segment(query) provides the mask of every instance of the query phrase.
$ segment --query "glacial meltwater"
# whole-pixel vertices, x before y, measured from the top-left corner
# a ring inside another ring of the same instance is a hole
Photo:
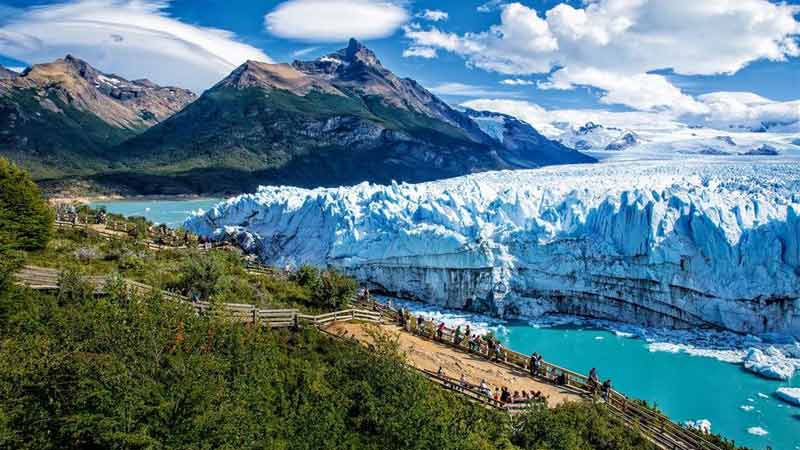
[[[156,200],[119,200],[99,201],[89,204],[93,208],[105,207],[109,213],[120,214],[127,216],[140,216],[158,224],[164,224],[173,228],[181,225],[186,218],[193,212],[199,209],[209,209],[222,199],[210,198],[198,198],[200,199]]]
[[[615,388],[627,395],[654,403],[671,418],[680,423],[705,419],[711,421],[712,431],[743,445],[756,449],[800,450],[800,408],[781,401],[774,395],[777,388],[789,386],[800,387],[800,374],[786,382],[767,380],[744,370],[741,365],[723,361],[712,356],[725,359],[727,352],[693,348],[696,353],[705,353],[710,356],[694,356],[680,351],[681,343],[651,341],[633,337],[628,333],[610,331],[587,325],[539,325],[534,322],[502,320],[410,302],[394,300],[395,304],[407,307],[413,312],[454,326],[467,323],[480,332],[492,331],[507,348],[526,354],[537,352],[553,363],[583,373],[594,367],[602,379],[610,378]]]
[[[506,347],[525,354],[537,352],[556,364],[584,373],[595,367],[602,379],[611,378],[615,388],[628,395],[654,403],[671,418],[680,423],[705,419],[711,422],[712,431],[754,449],[800,450],[800,408],[776,399],[775,390],[787,386],[800,387],[800,374],[787,382],[767,380],[745,371],[740,364],[734,364],[709,356],[693,356],[680,351],[681,339],[665,342],[641,339],[626,333],[614,332],[586,325],[543,326],[522,321],[506,321],[409,302],[401,302],[413,311],[451,324],[471,323],[474,329],[494,332]],[[194,199],[190,200],[157,200],[103,201],[92,203],[93,207],[105,206],[109,212],[133,216],[143,216],[156,223],[178,226],[195,210],[211,208],[219,199]],[[724,352],[706,351],[701,347],[694,352],[718,356],[725,360]]]

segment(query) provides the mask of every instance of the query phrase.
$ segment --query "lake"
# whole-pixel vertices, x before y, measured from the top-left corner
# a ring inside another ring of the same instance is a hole
[[[152,200],[120,200],[100,201],[89,203],[92,208],[105,207],[108,212],[128,216],[140,216],[158,224],[165,224],[172,228],[180,226],[191,213],[199,209],[207,210],[223,199],[216,198],[198,198],[200,199]]]

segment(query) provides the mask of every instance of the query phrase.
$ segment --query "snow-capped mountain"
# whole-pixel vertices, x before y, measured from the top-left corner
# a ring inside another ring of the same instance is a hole
[[[557,138],[562,144],[580,151],[618,151],[627,149],[642,143],[639,137],[634,131],[612,127],[608,127],[592,122],[588,122],[581,126],[576,128],[570,128]]]
[[[279,265],[308,263],[340,267],[379,291],[447,306],[514,316],[561,312],[648,324],[687,327],[714,326],[747,333],[780,332],[800,337],[800,164],[784,157],[718,157],[706,156],[698,159],[622,162],[486,173],[429,183],[380,186],[365,183],[349,188],[307,190],[287,187],[263,187],[255,194],[239,196],[187,221],[186,228],[204,235],[233,235],[267,263]]]

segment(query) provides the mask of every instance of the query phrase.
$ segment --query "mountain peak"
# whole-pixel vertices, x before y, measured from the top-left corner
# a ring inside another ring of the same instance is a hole
[[[354,38],[351,38],[348,43],[347,47],[338,51],[337,54],[341,55],[344,61],[350,63],[358,61],[370,66],[381,66],[380,62],[374,52]]]

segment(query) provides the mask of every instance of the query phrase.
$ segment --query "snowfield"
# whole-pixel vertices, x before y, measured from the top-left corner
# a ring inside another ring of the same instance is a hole
[[[560,166],[534,170],[483,173],[430,183],[382,186],[363,184],[351,187],[312,190],[288,187],[261,187],[257,193],[238,196],[188,220],[185,227],[202,235],[237,239],[267,263],[281,266],[307,263],[337,266],[384,293],[439,305],[504,316],[535,316],[553,311],[643,324],[687,328],[711,325],[738,332],[800,336],[800,164],[790,158],[753,156],[741,163],[741,157],[708,157],[689,160],[610,162],[594,165]]]

